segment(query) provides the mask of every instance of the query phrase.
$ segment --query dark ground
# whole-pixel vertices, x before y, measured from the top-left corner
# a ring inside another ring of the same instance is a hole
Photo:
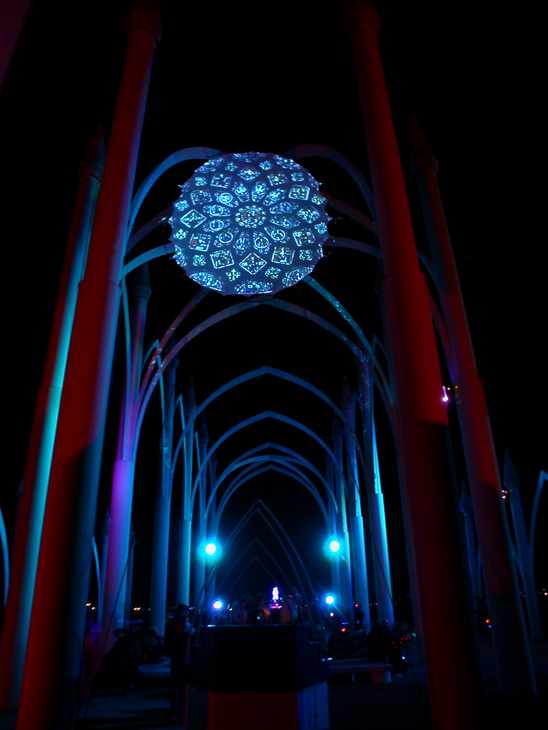
[[[353,683],[348,679],[338,677],[329,683],[330,729],[338,730],[430,730],[426,673],[424,664],[416,664],[403,676],[393,676],[391,684]],[[125,696],[105,697],[96,692],[86,708],[82,708],[77,730],[144,730],[148,729],[167,730],[181,725],[169,720],[167,684],[167,667],[162,674],[156,668],[157,676],[143,677]],[[483,639],[481,647],[482,663],[489,717],[488,730],[510,730],[536,727],[548,714],[548,640],[533,641],[533,658],[539,694],[531,698],[511,698],[498,695],[493,654],[489,639]],[[11,730],[15,728],[16,712],[0,711],[0,730]],[[262,725],[258,718],[257,727]],[[450,646],[447,653],[450,659]]]

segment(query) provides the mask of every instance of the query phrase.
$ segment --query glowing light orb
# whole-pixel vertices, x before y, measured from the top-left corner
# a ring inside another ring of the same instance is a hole
[[[339,541],[335,540],[332,540],[329,545],[331,552],[336,553],[340,550],[340,545]]]
[[[325,599],[325,603],[328,605],[332,605],[333,604],[335,599],[334,598],[332,595],[328,595]]]
[[[216,545],[213,543],[208,543],[205,547],[205,551],[207,555],[212,556],[216,553],[217,549]]]
[[[248,152],[224,154],[210,160],[195,171],[191,179],[181,187],[181,197],[173,204],[173,214],[169,220],[172,230],[170,238],[175,248],[174,260],[185,270],[187,275],[202,286],[225,295],[234,294],[249,296],[256,294],[272,294],[295,284],[309,274],[323,255],[322,245],[330,238],[327,228],[330,218],[325,211],[325,199],[319,192],[319,184],[307,170],[293,160],[269,153]]]
[[[222,609],[223,605],[223,604],[221,600],[215,600],[212,605],[215,610],[219,610]]]

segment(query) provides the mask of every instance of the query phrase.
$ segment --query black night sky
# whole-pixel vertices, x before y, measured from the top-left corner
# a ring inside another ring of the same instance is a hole
[[[541,222],[541,47],[536,12],[529,3],[520,13],[429,1],[401,4],[377,0],[381,20],[379,39],[420,250],[427,248],[414,181],[409,171],[411,116],[416,116],[440,162],[438,178],[452,239],[480,375],[484,381],[499,464],[508,450],[521,477],[524,509],[528,520],[540,469],[548,470],[547,452],[545,235]],[[77,187],[76,169],[99,123],[108,137],[126,45],[123,23],[134,0],[34,3],[0,98],[1,219],[4,260],[5,419],[8,435],[0,500],[6,523],[11,530],[37,390],[40,382],[55,295]],[[343,152],[369,176],[361,113],[349,41],[343,29],[344,2],[280,1],[272,4],[160,2],[165,34],[156,51],[136,184],[167,155],[184,147],[203,146],[225,151],[261,150],[283,153],[303,144],[322,144]],[[348,280],[330,278],[328,256],[319,275],[336,288],[353,290],[354,312],[374,301],[373,272],[348,271]],[[318,353],[316,363],[321,379],[339,398],[340,384],[329,381],[334,359]],[[183,288],[169,295],[172,307],[186,298],[193,287],[175,271],[169,283]],[[275,349],[264,332],[255,333],[257,359],[275,357]],[[225,344],[220,336],[208,358],[212,383]],[[536,531],[546,533],[548,514],[544,494]],[[538,588],[548,585],[547,567],[537,560]],[[277,510],[289,500],[279,486]],[[143,465],[138,478],[142,485],[150,479]],[[206,385],[197,379],[198,396],[206,395]],[[386,488],[398,494],[388,472]],[[397,577],[403,590],[405,569]],[[301,532],[310,527],[301,520]]]

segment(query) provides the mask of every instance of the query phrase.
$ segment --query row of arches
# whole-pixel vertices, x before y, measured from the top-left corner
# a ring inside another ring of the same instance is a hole
[[[142,343],[135,353],[131,343],[131,317],[143,317],[143,277],[138,273],[133,287],[141,309],[134,303],[129,317],[131,292],[125,287],[124,299],[126,316],[126,394],[121,421],[124,435],[119,442],[118,455],[127,454],[135,461],[145,411],[158,385],[162,390],[163,441],[168,442],[170,459],[160,487],[162,499],[156,501],[156,509],[168,509],[178,458],[183,461],[181,524],[187,533],[178,541],[188,556],[178,570],[185,577],[178,581],[179,600],[190,602],[190,555],[196,554],[190,546],[193,518],[200,523],[202,532],[214,514],[213,533],[217,529],[227,501],[243,484],[267,471],[275,471],[298,482],[313,495],[323,515],[326,536],[351,524],[351,517],[336,515],[353,504],[354,518],[362,518],[361,488],[382,498],[373,437],[373,391],[377,392],[392,421],[394,417],[393,396],[388,384],[388,378],[376,356],[381,346],[377,337],[371,344],[360,326],[343,304],[316,279],[309,276],[302,285],[316,292],[323,302],[327,316],[293,302],[264,296],[227,304],[190,327],[186,326],[203,300],[204,292],[200,291],[185,305],[145,358],[142,381],[133,383],[133,394],[127,391],[136,360],[143,360]],[[265,309],[278,311],[339,341],[348,352],[355,371],[354,379],[368,403],[360,399],[360,421],[363,425],[363,435],[359,439],[354,432],[355,415],[351,412],[358,406],[357,394],[346,393],[346,412],[319,387],[292,372],[267,365],[240,374],[223,383],[196,405],[193,392],[174,396],[175,381],[173,371],[178,361],[185,359],[187,347],[196,339],[197,345],[213,330],[253,309],[255,313]],[[298,393],[303,390],[314,396],[333,416],[341,433],[346,434],[348,456],[336,455],[333,450],[331,427],[328,434],[321,434],[307,424],[308,414],[299,420],[275,410],[261,410],[240,421],[238,413],[233,414],[233,424],[226,428],[209,448],[201,453],[198,423],[203,423],[211,406],[235,389],[245,389],[248,384],[259,378],[274,379]],[[252,429],[266,419],[282,424],[286,432],[294,429],[317,443],[331,466],[331,473],[342,486],[337,499],[335,487],[312,461],[296,449],[289,449],[291,457],[272,454],[268,444],[245,451],[248,456],[237,454],[223,469],[219,477],[210,481],[211,463],[223,444],[246,429]],[[382,507],[373,511],[374,528],[368,527],[367,534],[376,536],[375,555],[382,556],[382,567],[377,568],[385,585],[382,616],[393,623],[386,532]],[[218,154],[215,150],[190,149],[174,153],[146,179],[135,197],[131,220],[135,221],[150,189],[172,167],[192,158]],[[370,202],[371,196],[363,177],[350,163],[326,148],[314,147],[301,149],[304,156],[315,154],[339,164]],[[163,242],[137,254],[126,264],[124,281],[133,272],[172,251]],[[138,227],[127,243],[129,257],[143,239],[161,225],[168,213],[167,209]],[[378,247],[338,237],[333,244],[339,249],[350,248],[378,259]],[[366,583],[365,544],[352,547],[361,555],[362,564],[353,583],[359,584],[368,613],[369,595]],[[156,626],[165,614],[165,578],[160,587],[161,597],[151,598],[151,619]],[[331,198],[330,205],[374,229],[370,218]],[[126,560],[118,560],[117,577],[111,581],[111,594],[126,596],[119,584]],[[343,610],[348,614],[353,600],[352,576],[347,575]],[[167,541],[163,539],[163,558],[152,567],[155,574],[167,570]],[[180,416],[179,434],[174,438],[171,420],[176,409]],[[128,533],[132,505],[126,500],[126,516],[122,532]],[[110,620],[109,625],[114,628],[126,612],[119,606],[117,620]],[[165,532],[168,520],[165,515],[158,523]],[[233,473],[237,474],[225,489],[224,482]],[[107,590],[106,606],[112,611],[112,605]],[[311,474],[303,476],[303,463]],[[110,550],[120,556],[119,545]],[[215,507],[216,495],[220,495],[219,506]],[[175,396],[177,405],[167,405]],[[350,550],[350,538],[345,539]]]

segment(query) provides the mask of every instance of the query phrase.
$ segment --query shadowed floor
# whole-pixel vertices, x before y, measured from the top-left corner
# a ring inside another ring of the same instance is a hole
[[[390,684],[374,684],[370,682],[352,682],[350,675],[332,678],[329,687],[330,730],[430,730],[430,726],[426,672],[423,664],[416,664],[403,676],[394,676]],[[77,726],[78,730],[144,730],[148,728],[163,730],[181,727],[182,723],[170,720],[167,683],[167,665],[144,677],[124,695],[105,697],[96,691],[86,707],[82,707]],[[482,665],[485,683],[489,719],[492,730],[510,730],[537,726],[539,718],[548,716],[548,641],[533,642],[533,657],[538,687],[538,696],[524,699],[498,696],[493,653],[489,641],[483,639],[481,649]],[[15,728],[16,712],[0,711],[0,730],[11,730]],[[257,727],[261,727],[261,718],[257,719]]]

